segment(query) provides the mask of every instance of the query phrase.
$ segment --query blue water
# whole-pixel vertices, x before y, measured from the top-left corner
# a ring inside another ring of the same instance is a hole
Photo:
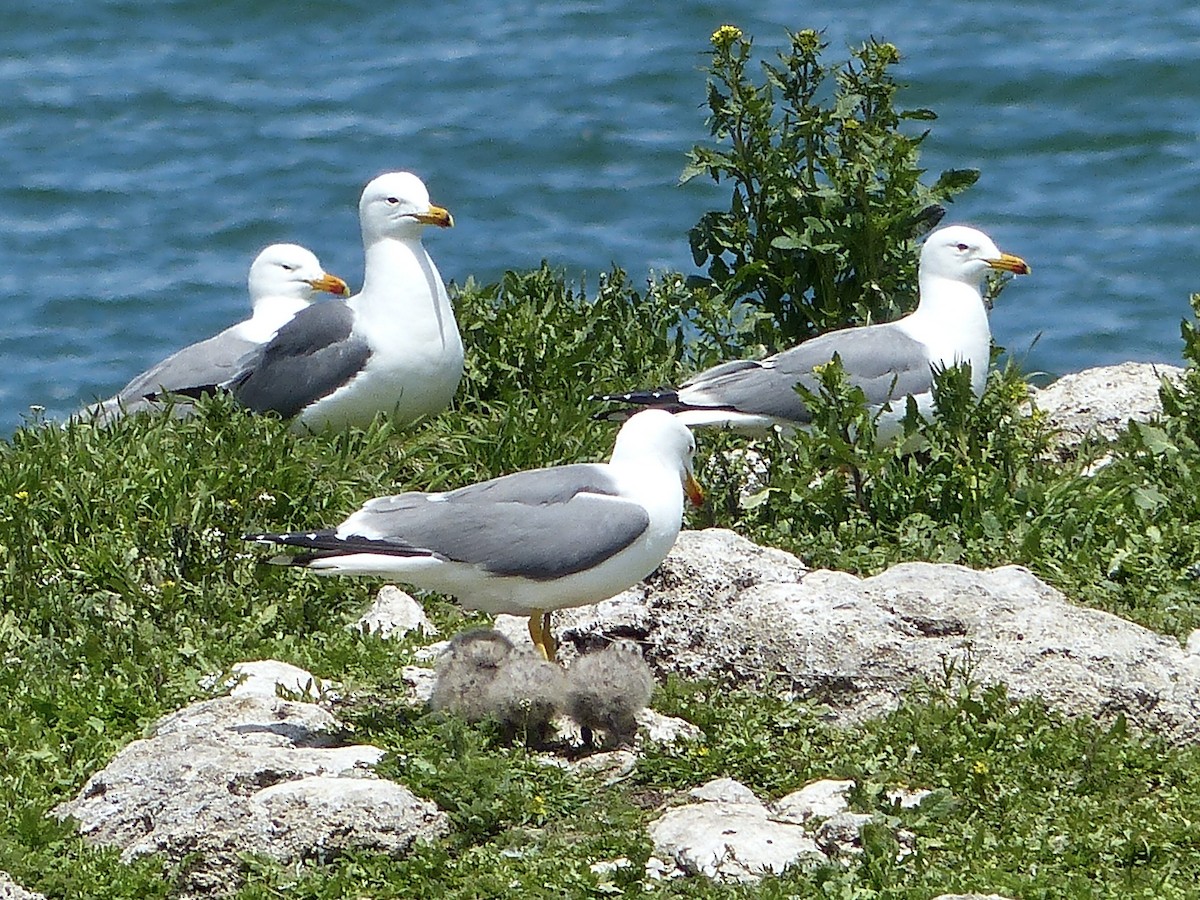
[[[404,167],[420,174],[459,224],[426,240],[447,280],[494,280],[505,270],[549,261],[577,278],[619,264],[640,280],[651,270],[693,271],[685,234],[705,210],[725,203],[725,192],[700,182],[677,186],[687,148],[705,139],[703,66],[709,33],[723,22],[738,24],[767,52],[783,45],[785,29],[825,28],[832,60],[869,36],[893,41],[903,52],[901,105],[938,111],[922,160],[929,170],[977,166],[984,176],[951,210],[950,219],[982,226],[1005,249],[1029,259],[1035,274],[1010,286],[992,316],[995,338],[1030,370],[1057,374],[1126,359],[1180,361],[1179,325],[1200,279],[1200,8],[1186,0],[1069,4],[1025,2],[807,2],[478,2],[422,4],[90,0],[7,11],[0,43],[0,284],[5,299],[1,334],[0,433],[9,433],[32,403],[59,417],[95,395],[108,395],[152,362],[245,316],[247,267],[262,245],[287,239],[311,247],[329,269],[357,285],[362,265],[355,204],[363,183],[382,171]]]

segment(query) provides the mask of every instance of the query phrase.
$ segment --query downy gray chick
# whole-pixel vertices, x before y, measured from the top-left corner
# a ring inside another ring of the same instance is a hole
[[[503,662],[497,675],[487,688],[485,701],[488,713],[498,722],[509,741],[521,735],[529,746],[544,746],[552,736],[551,720],[564,709],[566,674],[559,665],[529,653],[514,653]]]
[[[590,742],[592,729],[603,731],[611,745],[632,745],[637,732],[636,713],[649,704],[654,685],[652,671],[644,660],[639,645],[632,640],[620,639],[600,651],[583,655],[574,662],[567,676],[566,711],[581,727],[586,741]]]
[[[446,649],[439,657],[435,666],[436,678],[430,704],[433,710],[453,712],[470,722],[477,722],[489,716],[492,711],[487,699],[488,688],[496,678],[502,666],[512,653],[513,646],[509,639],[499,632],[491,629],[473,629],[454,636]]]

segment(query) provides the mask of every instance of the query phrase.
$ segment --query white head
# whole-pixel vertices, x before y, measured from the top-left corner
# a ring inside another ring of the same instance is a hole
[[[426,186],[417,176],[407,172],[395,172],[380,175],[367,184],[361,196],[359,207],[360,221],[365,245],[383,238],[418,240],[425,225],[436,225],[440,227],[453,227],[453,217],[446,209],[431,204]]]
[[[273,244],[262,250],[251,265],[248,280],[249,292],[253,306],[267,298],[284,298],[307,301],[314,301],[316,293],[322,291],[341,296],[349,295],[349,288],[343,280],[324,271],[317,257],[306,248],[293,244]]]
[[[992,240],[981,231],[961,225],[954,225],[937,229],[926,238],[920,257],[919,272],[921,278],[942,278],[961,282],[978,288],[989,271],[997,270],[1020,274],[1029,274],[1029,266],[1020,258],[1000,251]]]
[[[693,475],[693,458],[695,450],[695,440],[690,430],[673,415],[661,409],[649,409],[636,413],[625,422],[617,435],[612,456],[612,463],[636,465],[647,459],[661,461],[672,468],[677,467],[681,483],[690,500],[698,506],[703,504],[703,493]]]

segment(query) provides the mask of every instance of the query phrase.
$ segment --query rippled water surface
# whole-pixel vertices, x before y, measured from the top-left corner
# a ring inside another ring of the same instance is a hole
[[[984,176],[951,210],[950,219],[976,224],[1033,265],[1034,275],[1011,286],[992,315],[995,338],[1031,370],[1058,373],[1126,359],[1179,361],[1188,294],[1200,288],[1200,7],[1182,0],[1072,5],[1028,2],[831,3],[609,2],[412,4],[91,0],[8,12],[0,47],[0,283],[6,298],[0,342],[7,377],[0,381],[0,432],[9,433],[32,403],[59,417],[94,395],[104,395],[184,343],[200,339],[244,316],[246,267],[262,245],[287,239],[312,247],[329,269],[358,284],[362,262],[355,204],[363,183],[381,171],[406,167],[423,175],[435,200],[453,210],[459,227],[426,240],[447,280],[488,279],[547,260],[578,278],[619,264],[639,279],[652,269],[692,270],[685,232],[725,194],[703,183],[676,185],[687,148],[705,139],[703,54],[715,26],[735,22],[768,51],[783,45],[785,29],[824,28],[833,60],[870,35],[895,42],[903,53],[901,105],[938,111],[922,159],[929,169],[976,166]]]

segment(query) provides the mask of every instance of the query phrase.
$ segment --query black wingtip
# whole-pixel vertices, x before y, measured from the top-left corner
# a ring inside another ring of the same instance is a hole
[[[142,399],[152,402],[168,402],[173,399],[178,399],[182,398],[191,401],[195,401],[207,396],[215,394],[223,390],[222,386],[217,384],[209,384],[182,388],[166,391],[157,391],[144,395]]]
[[[615,422],[622,423],[626,421],[639,411],[637,408],[626,408],[599,411],[592,414],[591,419],[598,421]]]

